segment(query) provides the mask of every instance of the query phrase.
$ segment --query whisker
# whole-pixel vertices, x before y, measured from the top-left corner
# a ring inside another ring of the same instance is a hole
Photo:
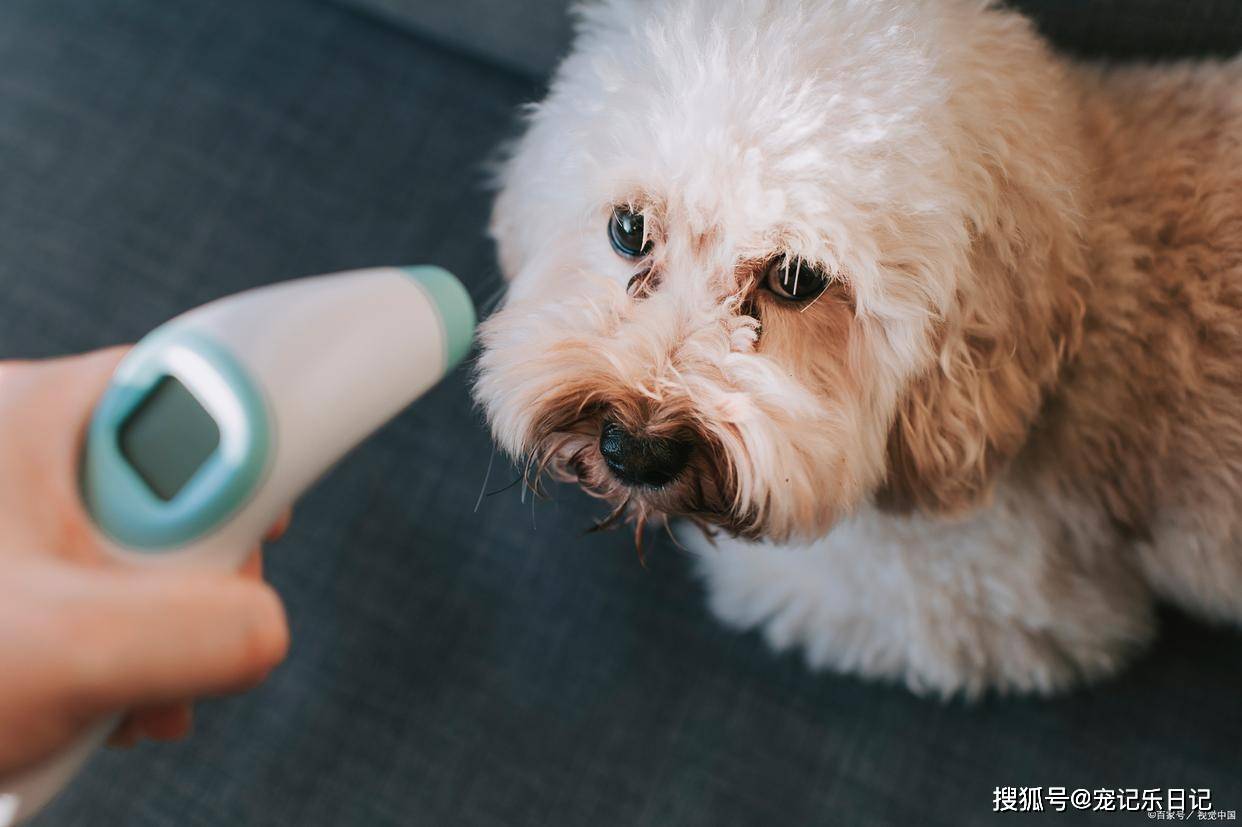
[[[524,479],[525,485],[521,502],[525,503],[525,492],[528,491],[532,494],[532,498],[544,498],[548,495],[542,490],[541,483],[541,479],[537,477],[533,478],[528,478]]]
[[[592,528],[588,529],[586,533],[596,533],[614,528],[617,522],[625,512],[630,503],[629,497],[614,508],[603,520],[595,522]]]
[[[496,451],[495,445],[493,444],[484,480],[480,488],[479,494],[473,509],[473,513],[477,513],[485,495],[484,493],[490,478]]]
[[[677,539],[672,531],[668,515],[664,513],[661,517],[665,532],[676,548],[683,552],[689,552]]]
[[[520,502],[525,503],[525,495],[527,490],[531,491],[533,495],[538,493],[536,487],[532,484],[530,474],[531,468],[536,456],[532,454],[527,457],[522,474],[522,478],[524,485]]]
[[[799,313],[803,313],[816,303],[828,290],[831,285],[831,281],[825,282],[824,288],[813,299],[798,310]]]
[[[648,569],[644,544],[644,533],[647,517],[645,511],[640,511],[635,519],[635,542],[636,550],[640,563],[644,569]]]
[[[513,481],[506,485],[489,492],[484,496],[491,498],[490,497],[503,492],[509,490],[523,481],[523,477],[519,475]]]

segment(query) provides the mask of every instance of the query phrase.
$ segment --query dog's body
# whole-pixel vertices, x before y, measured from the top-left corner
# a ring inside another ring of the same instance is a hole
[[[987,688],[1046,691],[1111,672],[1152,633],[1153,601],[1166,598],[1211,619],[1242,621],[1242,62],[1113,69],[1073,65],[1050,54],[1017,15],[967,0],[891,3],[732,0],[726,4],[631,1],[589,11],[577,45],[507,169],[494,225],[512,290],[508,305],[486,325],[478,393],[502,445],[585,485],[637,519],[681,513],[749,540],[681,533],[698,550],[716,614],[737,627],[761,626],[775,647],[803,646],[811,664],[904,680],[917,690],[974,693]],[[690,459],[657,485],[631,476],[600,429],[637,435],[642,463],[684,444]],[[598,217],[621,203],[646,217],[641,254],[619,263],[603,239]],[[773,259],[827,273],[814,300],[795,299],[769,280]]]

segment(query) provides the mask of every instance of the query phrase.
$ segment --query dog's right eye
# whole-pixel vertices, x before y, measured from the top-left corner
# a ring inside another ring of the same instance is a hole
[[[800,303],[816,298],[824,292],[830,280],[827,274],[819,267],[798,259],[791,260],[787,257],[780,257],[769,264],[764,279],[764,286],[773,294],[784,301]]]
[[[643,216],[624,207],[615,207],[608,224],[608,232],[610,243],[615,251],[626,258],[635,259],[641,258],[650,252],[653,243],[646,236]]]

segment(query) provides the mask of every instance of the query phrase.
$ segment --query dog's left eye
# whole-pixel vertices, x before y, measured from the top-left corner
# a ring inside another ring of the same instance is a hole
[[[652,243],[646,236],[643,216],[624,207],[617,207],[613,211],[607,228],[610,242],[615,251],[626,258],[637,259],[643,257],[651,251]]]
[[[819,296],[827,286],[829,277],[820,267],[801,260],[782,257],[776,259],[769,265],[764,278],[764,287],[781,299],[794,302],[803,302]]]

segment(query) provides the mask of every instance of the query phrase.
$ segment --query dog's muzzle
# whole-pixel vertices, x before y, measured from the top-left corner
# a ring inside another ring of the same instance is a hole
[[[614,421],[606,420],[602,426],[599,441],[599,450],[609,470],[620,481],[628,485],[660,488],[673,481],[685,468],[690,458],[692,446],[688,441],[663,437],[641,437],[630,433]]]

